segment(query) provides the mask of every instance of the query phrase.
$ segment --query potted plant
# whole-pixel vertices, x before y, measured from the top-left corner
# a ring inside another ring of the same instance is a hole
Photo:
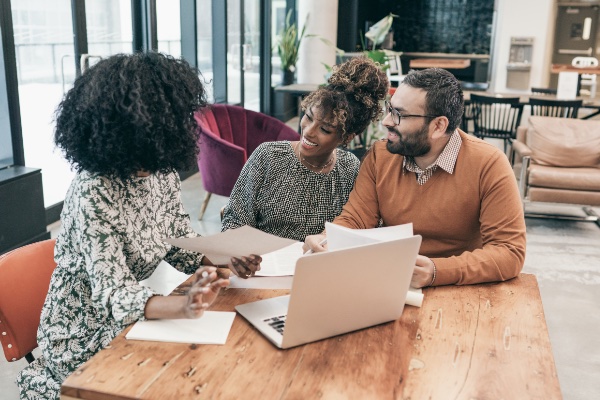
[[[289,10],[286,17],[284,27],[277,40],[277,49],[281,61],[282,79],[282,85],[288,85],[294,83],[294,75],[298,58],[298,51],[302,40],[304,36],[305,30],[307,23],[305,23],[299,34],[296,23],[291,21],[292,10]]]

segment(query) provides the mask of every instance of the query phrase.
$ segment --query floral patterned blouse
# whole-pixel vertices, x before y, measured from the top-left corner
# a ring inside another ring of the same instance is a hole
[[[155,294],[151,289],[140,285],[139,281],[148,278],[163,259],[179,270],[189,274],[193,273],[200,264],[202,255],[172,247],[161,240],[167,237],[197,236],[191,226],[180,199],[180,182],[177,173],[158,173],[145,177],[135,177],[123,180],[82,172],[75,177],[66,196],[61,217],[61,231],[57,239],[55,250],[56,269],[53,273],[47,297],[42,311],[38,333],[38,342],[43,355],[23,370],[17,379],[22,398],[58,398],[61,382],[80,365],[104,347],[129,324],[144,319],[144,310],[147,300]]]

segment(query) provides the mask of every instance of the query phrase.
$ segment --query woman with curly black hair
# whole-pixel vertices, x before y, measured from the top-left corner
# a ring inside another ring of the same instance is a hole
[[[263,143],[253,152],[244,167],[232,191],[229,202],[224,211],[222,226],[223,231],[245,225],[249,225],[275,235],[301,241],[307,236],[323,232],[325,221],[332,221],[341,211],[348,198],[359,170],[360,161],[352,154],[338,147],[347,145],[357,134],[362,133],[370,123],[382,115],[382,102],[388,92],[389,82],[384,72],[372,60],[365,58],[355,58],[335,67],[327,85],[308,95],[301,105],[305,113],[301,121],[302,139],[296,142],[283,141]]]
[[[195,236],[180,199],[180,182],[176,170],[195,164],[197,149],[197,129],[193,115],[194,111],[206,105],[204,88],[196,71],[184,61],[157,53],[141,53],[132,55],[117,55],[101,61],[78,78],[57,109],[55,142],[78,172],[67,193],[61,216],[61,231],[56,241],[55,258],[57,265],[52,277],[40,320],[38,340],[42,355],[20,373],[17,379],[22,398],[58,398],[62,381],[79,366],[104,347],[128,325],[138,320],[164,318],[199,318],[214,300],[220,289],[228,284],[228,279],[217,275],[216,269],[204,256],[167,245],[162,238]],[[152,289],[140,285],[140,281],[149,277],[163,259],[181,271],[194,275],[194,282],[185,296],[158,296]],[[229,267],[237,276],[248,277],[259,268],[260,256],[251,256],[233,260]]]

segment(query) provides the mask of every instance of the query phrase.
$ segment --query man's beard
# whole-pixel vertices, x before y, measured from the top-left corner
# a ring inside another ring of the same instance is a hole
[[[398,139],[395,143],[388,140],[386,148],[390,153],[402,155],[402,156],[417,157],[427,154],[432,149],[428,139],[428,125],[423,125],[421,129],[413,134],[405,136],[409,139],[404,140],[396,128],[387,128],[391,131],[398,135]]]

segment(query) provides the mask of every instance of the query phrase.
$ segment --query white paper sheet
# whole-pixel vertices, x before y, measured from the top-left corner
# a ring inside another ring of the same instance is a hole
[[[327,247],[329,251],[333,251],[345,248],[353,247],[380,242],[410,237],[413,235],[413,227],[411,223],[395,226],[367,229],[352,229],[326,222],[325,227],[327,234]]]
[[[168,342],[202,344],[225,344],[235,316],[236,312],[224,312],[206,311],[201,318],[195,319],[169,319],[142,321],[137,321],[126,335],[126,339]]]
[[[165,261],[162,261],[157,267],[153,274],[147,279],[140,281],[141,285],[149,287],[159,294],[164,295],[168,295],[185,280],[189,278],[189,275],[179,271]]]
[[[257,277],[253,277],[246,279],[239,278],[236,276],[232,276],[230,279],[230,288],[238,288],[261,289],[291,289],[293,280],[293,276],[279,276]]]
[[[557,89],[557,99],[570,100],[576,99],[577,95],[577,88],[579,80],[579,76],[578,72],[568,72],[564,71],[559,73]]]
[[[293,275],[295,270],[296,262],[299,258],[303,256],[303,242],[296,242],[296,243],[273,252],[262,255],[261,270],[256,273],[255,276],[282,276]]]
[[[277,236],[269,234],[249,226],[243,226],[239,228],[228,230],[224,232],[208,236],[189,238],[165,238],[164,241],[177,247],[205,254],[214,264],[226,264],[230,262],[231,257],[236,257],[247,256],[251,254],[263,255],[290,245],[297,242],[290,239],[281,238]]]
[[[421,289],[410,287],[408,292],[407,293],[407,297],[405,303],[407,305],[415,306],[417,307],[421,307],[422,305],[423,300],[424,296]]]

